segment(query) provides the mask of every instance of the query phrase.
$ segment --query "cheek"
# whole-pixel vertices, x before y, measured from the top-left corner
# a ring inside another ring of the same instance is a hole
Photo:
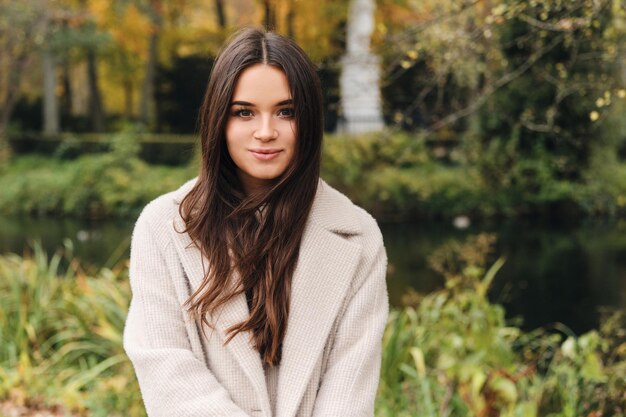
[[[240,123],[234,122],[228,122],[226,126],[225,133],[227,143],[232,142],[232,143],[236,142],[241,139],[245,129]]]
[[[233,161],[237,161],[239,158],[239,149],[242,143],[242,134],[240,131],[240,127],[238,127],[236,123],[228,123],[225,130],[225,141],[226,149],[228,153]]]
[[[297,140],[297,130],[295,122],[292,121],[286,128],[285,131],[286,136],[289,138],[288,140],[292,147],[295,149]]]
[[[297,125],[296,121],[292,119],[289,124],[290,126],[290,128],[294,136],[297,136]]]

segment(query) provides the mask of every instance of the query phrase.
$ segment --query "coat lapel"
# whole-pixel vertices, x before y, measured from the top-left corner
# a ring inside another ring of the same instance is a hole
[[[251,382],[261,403],[265,415],[271,415],[271,410],[263,367],[259,353],[249,344],[249,333],[239,332],[225,347],[229,349]],[[173,221],[174,226],[171,230],[173,241],[190,284],[192,294],[200,285],[205,275],[206,259],[203,266],[203,258],[199,250],[193,243],[188,233],[179,233],[175,230],[184,230],[184,224],[178,215]],[[248,319],[249,313],[245,295],[241,294],[229,302],[208,321],[215,325],[215,329],[224,342],[227,338],[227,329],[234,325]]]
[[[346,237],[361,233],[359,220],[355,216],[355,208],[347,198],[321,181],[318,190],[301,245],[300,255],[293,279],[288,327],[283,346],[277,393],[276,416],[292,416],[296,414],[315,367],[322,355],[332,327],[351,283],[361,252],[361,245]]]
[[[283,344],[276,403],[277,416],[295,416],[315,366],[322,354],[331,329],[350,283],[359,259],[360,246],[316,225],[312,225],[306,232],[300,251],[301,255],[293,278],[290,310],[287,331]]]
[[[286,336],[283,343],[276,402],[276,416],[292,416],[296,414],[314,369],[322,354],[330,332],[349,287],[358,263],[361,246],[347,237],[361,233],[360,223],[356,216],[356,209],[347,198],[320,180],[317,192],[302,240],[298,262],[292,280],[291,303]],[[248,336],[240,333],[226,345],[235,357],[250,380],[263,404],[265,415],[271,415],[269,400],[262,363],[258,352],[251,347]],[[201,253],[187,234],[174,231],[185,229],[182,220],[178,215],[174,221],[173,240],[190,283],[192,292],[198,288],[205,274]],[[223,308],[214,321],[223,338],[228,327],[247,319],[249,312],[243,293]],[[191,180],[174,194],[174,199],[178,204],[191,188],[196,180]]]

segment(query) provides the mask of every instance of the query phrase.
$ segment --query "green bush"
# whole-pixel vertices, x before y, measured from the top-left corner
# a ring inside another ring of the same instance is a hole
[[[503,307],[488,301],[487,293],[502,260],[497,261],[487,272],[483,268],[492,238],[479,236],[464,244],[445,245],[431,260],[434,268],[446,276],[446,288],[423,296],[415,293],[406,297],[409,307],[392,312],[383,340],[383,360],[376,415],[394,417],[476,416],[571,417],[587,416],[602,417],[626,416],[626,313],[619,311],[607,314],[600,329],[577,337],[562,326],[556,326],[557,332],[540,329],[525,334],[521,329],[506,322]]]
[[[626,313],[618,312],[606,316],[600,328],[578,337],[563,329],[557,333],[539,329],[528,333],[506,322],[503,307],[489,302],[487,293],[502,260],[485,272],[485,264],[492,239],[481,235],[464,244],[445,245],[431,259],[434,268],[447,276],[446,287],[430,294],[407,297],[410,306],[392,311],[384,336],[381,378],[376,404],[376,415],[380,417],[429,416],[467,417],[471,416],[576,417],[580,416],[617,417],[626,415]],[[130,296],[127,262],[112,269],[103,269],[92,277],[84,274],[78,262],[71,255],[71,244],[67,241],[65,251],[48,258],[38,245],[32,254],[22,257],[10,253],[0,257],[0,400],[25,403],[32,407],[59,407],[78,415],[139,417],[146,416],[133,370],[122,349],[122,332]]]
[[[577,190],[576,197],[579,204],[583,207],[585,211],[591,214],[597,214],[624,215],[626,212],[626,163],[619,162],[610,148],[604,149],[598,149],[591,161],[590,167],[585,173],[585,186]]]
[[[484,200],[477,170],[461,165],[446,165],[434,160],[427,148],[423,137],[401,133],[385,132],[381,134],[362,135],[357,137],[343,136],[332,136],[326,139],[323,158],[322,175],[328,182],[350,196],[357,204],[362,205],[378,217],[389,218],[405,218],[417,215],[426,216],[442,216],[447,217],[481,211],[480,203]]]
[[[435,156],[436,143],[428,145],[424,136],[387,131],[382,133],[354,136],[326,135],[323,150],[322,177],[380,219],[406,219],[418,217],[453,217],[459,215],[479,217],[543,214],[552,215],[568,210],[577,215],[620,215],[626,212],[626,164],[615,157],[615,148],[597,148],[588,167],[580,179],[559,178],[560,161],[538,146],[531,154],[522,155],[516,151],[515,138],[505,141],[494,138],[485,145],[476,145],[480,140],[468,136],[445,162]],[[118,134],[111,139],[111,152],[80,156],[72,161],[32,155],[16,157],[0,173],[0,214],[59,215],[88,218],[119,217],[134,217],[152,198],[176,188],[197,174],[199,163],[198,154],[189,165],[175,167],[150,165],[138,158],[138,136],[131,131]]]
[[[25,257],[9,254],[0,257],[0,373],[0,398],[19,403],[28,403],[32,407],[60,405],[82,415],[88,410],[91,416],[145,416],[132,367],[122,348],[122,331],[128,305],[130,290],[125,266],[115,270],[103,269],[94,277],[85,276],[76,260],[71,258],[71,244],[67,242],[64,256],[60,251],[49,259],[39,245],[35,245],[33,254]]]
[[[28,156],[16,158],[5,174],[0,176],[0,188],[4,189],[0,197],[0,212],[6,214],[53,215],[93,218],[135,216],[147,202],[161,194],[175,189],[194,174],[190,169],[159,166],[150,166],[136,157],[127,157],[113,153],[83,156],[71,161],[64,161],[38,156]]]

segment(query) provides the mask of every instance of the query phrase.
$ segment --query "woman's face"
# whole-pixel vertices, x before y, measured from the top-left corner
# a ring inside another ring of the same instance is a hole
[[[283,174],[293,157],[296,145],[296,123],[294,117],[293,103],[287,79],[283,71],[275,67],[264,64],[256,64],[246,69],[240,74],[233,93],[225,134],[228,152],[238,169],[238,174],[246,193],[266,187]]]

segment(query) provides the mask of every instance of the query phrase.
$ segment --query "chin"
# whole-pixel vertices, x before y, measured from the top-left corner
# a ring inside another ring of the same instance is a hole
[[[283,171],[277,172],[263,172],[255,173],[255,175],[251,175],[255,178],[259,180],[263,180],[268,181],[277,179],[284,173],[284,169]]]

